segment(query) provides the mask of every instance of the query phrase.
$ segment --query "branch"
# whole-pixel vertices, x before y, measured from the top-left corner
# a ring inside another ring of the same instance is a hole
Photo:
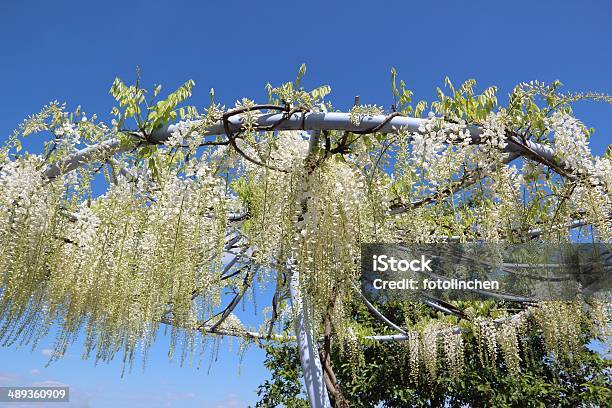
[[[363,117],[358,124],[352,123],[350,113],[338,112],[307,112],[303,111],[297,112],[273,113],[261,114],[256,117],[253,129],[257,131],[273,129],[280,130],[342,130],[359,134],[376,132],[383,133],[394,133],[401,129],[411,132],[419,132],[419,128],[427,119],[404,117],[394,113],[390,115],[378,115]],[[50,166],[45,170],[45,177],[50,179],[76,168],[99,157],[107,157],[119,152],[129,150],[121,147],[118,139],[110,139],[81,150],[74,153],[58,163]],[[529,140],[522,141],[510,133],[506,152],[523,155],[548,166],[563,175],[571,175],[574,170],[572,165],[556,158],[554,149]],[[269,109],[284,110],[288,108],[275,105],[257,105],[250,108],[244,108],[227,112],[222,120],[202,130],[202,136],[226,134],[231,140],[230,135],[244,130],[242,118],[235,116],[239,114],[250,110]],[[168,124],[152,132],[148,139],[148,143],[164,143],[178,127],[173,124]],[[479,144],[482,129],[476,126],[468,127],[473,144]],[[203,121],[194,121],[192,125],[196,126]]]
[[[452,315],[456,316],[462,319],[467,319],[467,317],[463,311],[453,306],[453,305],[442,300],[429,297],[421,296],[421,302],[433,309],[434,309],[445,314]]]
[[[224,310],[221,314],[220,318],[216,322],[210,326],[209,331],[214,332],[225,320],[231,314],[242,298],[250,286],[252,282],[253,276],[257,270],[256,266],[254,270],[248,269],[243,280],[242,288],[239,293],[235,295],[235,296],[230,303]]]
[[[448,186],[424,198],[409,204],[402,204],[392,207],[390,211],[390,215],[395,215],[404,213],[411,209],[415,209],[433,202],[438,201],[474,184],[499,167],[499,163],[494,163],[485,169],[479,168],[470,171],[466,171],[460,179],[452,183]],[[503,164],[507,164],[521,156],[516,153],[511,153],[506,155],[502,161]]]
[[[592,224],[588,221],[584,220],[575,220],[568,223],[555,226],[553,228],[560,228],[564,227],[570,230],[576,228],[578,228]],[[432,235],[431,238],[436,241],[439,240],[447,242],[460,242],[464,237],[457,235],[448,236],[436,235]],[[546,231],[540,228],[530,229],[532,230],[527,231],[527,236],[533,239],[543,235]],[[466,242],[473,242],[477,241],[477,239],[467,239]],[[398,230],[399,233],[406,231],[404,230]]]
[[[402,334],[407,334],[407,332],[402,328],[398,326],[390,320],[375,307],[363,294],[355,285],[352,285],[365,305],[372,314],[372,315],[385,324],[389,327],[397,331]]]
[[[119,139],[109,139],[95,145],[89,146],[69,155],[57,163],[48,166],[43,173],[43,177],[51,180],[63,174],[67,173],[95,160],[105,159],[115,154],[129,150],[130,149],[125,147],[121,148]]]
[[[184,325],[180,325],[171,319],[166,317],[161,317],[160,323],[189,330],[196,330],[203,333],[221,336],[225,336],[238,337],[246,339],[259,340],[268,340],[266,335],[253,331],[246,331],[222,328],[216,328],[215,331],[211,331],[211,326],[199,324],[194,327],[187,327]],[[295,340],[295,338],[291,336],[273,335],[272,340],[282,341]]]
[[[252,163],[260,166],[265,167],[271,170],[277,171],[285,173],[288,173],[288,171],[271,165],[266,164],[262,162],[247,155],[243,150],[239,148],[236,142],[236,139],[232,137],[230,140],[230,144],[243,158]]]
[[[281,295],[281,289],[286,285],[287,281],[286,274],[283,272],[281,272],[282,278],[282,284],[279,280],[277,275],[277,279],[275,291],[272,301],[272,315],[269,324],[267,337],[271,338],[276,320],[278,319],[278,305]]]

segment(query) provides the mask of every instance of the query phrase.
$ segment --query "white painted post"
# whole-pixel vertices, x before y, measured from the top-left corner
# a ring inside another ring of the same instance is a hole
[[[297,342],[304,379],[305,386],[311,407],[316,408],[331,408],[331,405],[323,377],[323,372],[318,353],[316,342],[313,335],[313,330],[311,321],[309,317],[307,300],[302,298],[299,282],[299,272],[296,266],[295,259],[288,260],[288,270],[291,275],[290,280],[290,291],[291,299],[295,321],[295,329]]]
[[[300,285],[300,275],[296,259],[293,257],[287,261],[287,270],[290,275],[289,287],[295,323],[295,329],[296,337],[304,379],[305,386],[311,407],[316,408],[331,408],[331,406],[324,380],[322,366],[320,360],[308,307],[308,300],[302,297]],[[319,142],[321,132],[315,129],[310,135],[308,151],[305,160],[306,170],[307,172],[314,152]],[[306,211],[307,201],[302,201],[302,212]]]

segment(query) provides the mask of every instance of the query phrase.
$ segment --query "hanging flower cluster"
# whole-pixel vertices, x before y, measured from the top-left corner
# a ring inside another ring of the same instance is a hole
[[[592,169],[592,156],[588,142],[588,131],[581,122],[569,114],[561,112],[555,112],[549,119],[547,124],[551,132],[553,132],[554,147],[557,155],[569,163],[580,173],[585,173]]]
[[[476,319],[474,323],[475,334],[479,344],[479,354],[482,365],[493,364],[497,357],[497,329],[495,323],[490,319],[481,317]]]
[[[74,194],[81,188],[79,178],[65,177],[49,182],[45,181],[37,161],[33,159],[5,163],[0,174],[0,205],[2,209],[0,220],[2,291],[0,298],[3,324],[0,333],[7,343],[22,338],[37,342],[55,322],[60,324],[61,334],[56,343],[56,356],[60,356],[83,327],[86,334],[86,355],[95,350],[96,359],[109,360],[120,350],[126,350],[128,363],[140,343],[145,350],[151,343],[159,324],[166,317],[170,305],[172,320],[177,324],[187,327],[208,316],[220,300],[219,275],[222,248],[226,234],[227,204],[223,184],[204,159],[192,168],[192,177],[168,173],[147,187],[151,190],[144,195],[137,185],[120,176],[109,187],[107,192],[88,202],[79,202]],[[200,304],[192,301],[195,293],[206,301]],[[25,330],[25,324],[34,325],[37,331]]]
[[[464,166],[470,150],[471,136],[465,122],[456,124],[437,119],[431,111],[429,119],[419,127],[419,132],[411,133],[411,151],[410,164],[413,168],[422,170],[422,178],[428,181],[434,187],[440,185],[449,180]]]
[[[542,331],[544,341],[547,351],[553,355],[557,360],[561,360],[567,357],[571,358],[572,353],[578,349],[580,342],[580,329],[585,317],[582,306],[576,302],[545,302],[536,309],[534,317]]]

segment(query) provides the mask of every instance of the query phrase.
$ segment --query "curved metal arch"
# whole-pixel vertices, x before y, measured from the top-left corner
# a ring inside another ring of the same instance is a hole
[[[401,129],[411,132],[419,132],[426,119],[405,117],[395,113],[391,115],[378,115],[361,118],[360,123],[353,123],[350,113],[338,112],[325,112],[287,111],[283,113],[270,113],[258,115],[255,122],[255,130],[312,130],[309,146],[308,158],[317,144],[320,131],[331,130],[339,130],[361,134],[374,133],[392,133]],[[299,273],[293,270],[290,284],[293,307],[297,317],[296,337],[305,378],[307,392],[312,406],[330,407],[321,367],[312,333],[312,325],[299,290]],[[106,160],[118,153],[124,152],[129,149],[117,139],[112,138],[74,153],[57,163],[49,166],[44,170],[44,176],[50,180],[62,174],[73,170],[91,161]],[[506,151],[512,159],[523,156],[548,166],[564,177],[573,178],[573,164],[557,159],[553,148],[528,140],[522,140],[516,134],[510,133],[507,138]],[[231,111],[225,114],[223,120],[201,131],[205,136],[225,134],[229,138],[235,133],[243,129],[241,118]],[[143,135],[143,141],[147,143],[164,143],[178,127],[174,125],[169,124],[147,136]],[[252,332],[233,333],[216,326],[209,327],[203,326],[199,330],[221,335],[236,335],[258,339],[272,338],[271,336]],[[408,333],[401,332],[393,335],[369,336],[369,339],[381,341],[399,341],[408,339]],[[483,129],[473,126],[468,128],[473,142],[478,145]],[[228,222],[243,219],[242,215],[230,215]],[[532,232],[532,236],[539,236],[543,231],[537,230]],[[455,332],[460,332],[461,328],[450,328]],[[272,109],[263,104],[260,109]],[[162,321],[171,325],[173,321]],[[278,110],[286,110],[278,106]]]

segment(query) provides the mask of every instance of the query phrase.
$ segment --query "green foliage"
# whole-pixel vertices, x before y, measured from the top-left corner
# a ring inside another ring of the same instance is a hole
[[[392,92],[395,108],[404,115],[416,117],[421,117],[423,112],[427,107],[427,102],[422,100],[417,103],[414,107],[411,104],[413,93],[411,90],[407,89],[404,81],[400,79],[400,85],[398,90],[397,83],[397,72],[395,68],[391,68],[391,78]]]
[[[270,408],[279,406],[283,406],[289,408],[306,408],[310,406],[302,394],[301,377],[302,377],[299,356],[297,349],[291,343],[282,343],[278,345],[269,345],[265,346],[266,354],[265,366],[272,374],[272,378],[267,380],[258,387],[257,394],[260,398],[254,407],[261,408]]]
[[[534,330],[522,342],[523,361],[520,371],[511,373],[501,358],[494,364],[483,365],[478,356],[478,346],[474,336],[465,336],[466,358],[464,371],[460,374],[441,368],[436,378],[414,377],[411,372],[411,360],[406,342],[371,342],[363,347],[364,364],[356,368],[337,344],[332,349],[332,362],[340,388],[352,407],[458,407],[604,407],[612,396],[610,374],[612,370],[612,362],[586,346],[594,338],[586,331],[580,337],[581,347],[568,365],[559,366],[546,350],[542,336]],[[266,365],[271,371],[272,379],[265,382],[259,389],[271,390],[289,383],[296,385],[295,371],[299,366],[295,344],[286,343],[267,347]],[[377,332],[383,332],[387,329],[367,313],[364,309],[357,306],[354,310],[357,321]],[[395,321],[401,321],[405,316],[406,310],[396,304],[378,305],[380,310]],[[430,311],[417,307],[409,310],[410,319],[426,319],[434,317]],[[299,396],[299,389],[293,389],[294,394],[284,394],[284,400],[276,400],[278,404]],[[288,393],[291,388],[283,388]]]
[[[269,103],[282,105],[287,104],[291,105],[296,108],[302,108],[309,109],[322,102],[325,97],[331,93],[331,87],[327,85],[319,86],[311,91],[307,91],[301,86],[301,82],[306,72],[306,65],[302,64],[298,72],[295,82],[287,82],[277,87],[273,87],[269,82],[266,86]]]
[[[111,86],[110,93],[120,105],[112,109],[111,113],[117,118],[118,128],[123,128],[125,121],[130,118],[135,118],[138,129],[148,134],[165,124],[177,118],[177,107],[192,95],[192,90],[195,84],[194,80],[189,80],[182,85],[176,90],[168,95],[165,100],[160,100],[153,104],[154,100],[159,94],[161,90],[161,85],[158,85],[154,88],[152,100],[147,103],[146,98],[147,90],[140,87],[138,82],[134,85],[127,86],[122,80],[116,78]],[[184,117],[188,113],[195,114],[195,108],[187,106],[187,110],[181,108],[181,116]],[[143,118],[143,109],[146,113]]]
[[[149,107],[149,113],[147,119],[147,131],[150,132],[167,123],[167,122],[175,120],[177,116],[176,107],[190,97],[192,93],[192,89],[195,83],[192,79],[186,82],[175,91],[168,95],[168,96],[165,100],[159,101],[153,106]],[[184,110],[181,116],[185,116]]]
[[[118,120],[118,127],[121,128],[126,120],[135,116],[139,128],[141,128],[143,123],[141,112],[141,105],[145,100],[145,96],[146,90],[139,88],[138,84],[127,86],[123,81],[116,77],[109,92],[115,99],[119,103],[119,107],[114,107],[111,112]],[[123,111],[119,109],[123,107]]]
[[[436,113],[452,121],[463,121],[469,124],[482,124],[488,115],[497,105],[497,87],[493,86],[487,88],[479,95],[475,95],[474,88],[477,82],[473,79],[468,79],[456,90],[450,79],[446,77],[444,82],[446,87],[450,89],[450,95],[446,95],[441,88],[437,88],[438,101],[432,103],[432,107]]]

